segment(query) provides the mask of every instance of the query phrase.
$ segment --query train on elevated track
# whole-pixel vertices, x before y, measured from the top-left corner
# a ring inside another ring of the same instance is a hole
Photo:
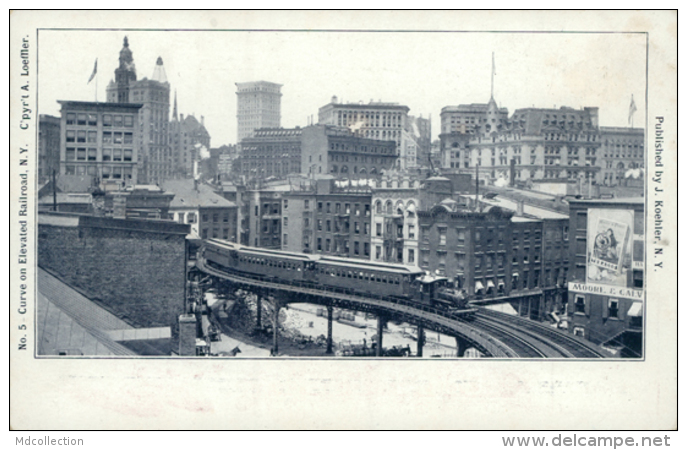
[[[477,309],[470,307],[463,294],[448,287],[447,278],[429,275],[419,268],[387,263],[320,255],[314,255],[281,251],[245,246],[217,239],[204,240],[198,252],[198,259],[211,268],[229,274],[271,282],[339,292],[364,297],[382,298],[388,300],[432,308],[443,314],[468,319],[472,318]]]

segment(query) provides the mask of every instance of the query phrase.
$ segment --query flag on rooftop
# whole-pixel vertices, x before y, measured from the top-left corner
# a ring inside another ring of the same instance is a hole
[[[94,66],[93,71],[88,80],[88,83],[86,84],[90,84],[90,83],[96,75],[97,73],[97,58],[96,58]]]
[[[629,109],[628,123],[631,123],[633,114],[637,111],[637,107],[634,100],[633,96],[632,95],[631,102]]]

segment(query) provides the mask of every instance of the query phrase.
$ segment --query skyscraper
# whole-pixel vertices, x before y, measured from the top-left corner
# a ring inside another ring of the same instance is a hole
[[[237,91],[237,137],[239,144],[244,138],[253,136],[253,131],[260,128],[279,128],[281,115],[281,84],[263,81],[255,81],[257,82],[236,83]]]
[[[168,135],[170,98],[170,86],[167,80],[162,58],[158,57],[151,79],[144,78],[138,81],[132,52],[129,47],[128,40],[126,36],[119,58],[119,66],[115,71],[115,79],[111,80],[107,88],[107,96],[108,102],[119,103],[139,103],[143,105],[139,114],[139,144],[140,151],[138,163],[138,182],[145,184],[158,184],[172,176],[172,154]]]

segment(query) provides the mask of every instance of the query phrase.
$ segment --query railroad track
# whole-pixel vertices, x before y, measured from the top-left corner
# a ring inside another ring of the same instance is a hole
[[[474,324],[499,340],[506,343],[522,358],[543,358],[547,357],[547,352],[543,351],[538,347],[531,343],[531,338],[525,337],[510,327],[504,326],[496,322],[490,321],[483,318],[479,317],[472,320]]]
[[[206,265],[203,260],[198,259],[198,268],[209,274],[234,281],[240,284],[345,300],[353,304],[371,305],[380,309],[414,316],[440,325],[455,332],[476,344],[493,357],[502,358],[597,358],[606,356],[592,345],[528,320],[485,309],[479,308],[473,320],[460,319],[437,311],[427,311],[410,306],[388,301],[319,289],[284,284],[237,275],[218,270]]]
[[[464,320],[460,320],[440,314],[393,302],[318,289],[272,282],[238,275],[215,269],[205,264],[200,257],[197,261],[197,267],[205,273],[237,283],[255,287],[265,288],[331,298],[347,301],[354,304],[370,305],[389,312],[401,313],[420,318],[447,328],[474,343],[493,357],[502,358],[515,358],[522,357],[517,351],[510,346]]]
[[[519,330],[523,334],[527,335],[554,348],[560,353],[560,357],[573,358],[603,358],[609,356],[599,347],[589,342],[581,340],[580,338],[561,332],[546,325],[542,324],[523,318],[502,313],[484,308],[479,308],[477,317],[496,323]]]

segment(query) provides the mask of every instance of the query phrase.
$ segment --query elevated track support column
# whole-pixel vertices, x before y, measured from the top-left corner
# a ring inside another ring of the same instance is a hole
[[[261,290],[257,290],[256,297],[257,295],[257,303],[256,301],[257,307],[256,326],[257,330],[262,328],[262,292]]]
[[[456,336],[455,339],[456,340],[457,354],[458,357],[463,357],[467,348],[469,344],[466,340],[459,336]]]
[[[382,357],[383,334],[383,329],[386,322],[385,318],[380,315],[377,318],[377,323],[376,346],[376,351],[375,355],[378,357]]]
[[[278,337],[279,315],[281,305],[277,299],[274,299],[273,302],[272,322],[273,332],[273,343],[271,352],[271,356],[278,356]]]
[[[417,329],[417,357],[423,357],[423,349],[425,338],[424,328],[422,326],[418,326]]]
[[[328,319],[327,326],[326,354],[332,354],[333,352],[332,338],[333,332],[333,306],[328,304],[327,309],[327,317]]]

